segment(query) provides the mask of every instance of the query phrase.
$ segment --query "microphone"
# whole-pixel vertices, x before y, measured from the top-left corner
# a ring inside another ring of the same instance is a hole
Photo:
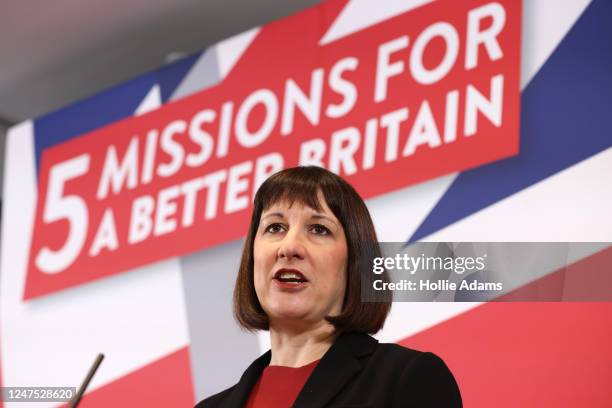
[[[88,373],[75,396],[70,403],[70,408],[76,408],[78,405],[86,389],[94,375],[101,363],[104,358],[104,354],[99,353],[96,358]]]

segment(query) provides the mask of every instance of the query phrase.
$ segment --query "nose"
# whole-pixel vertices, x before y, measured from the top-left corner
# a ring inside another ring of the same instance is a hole
[[[283,237],[283,239],[279,242],[279,246],[277,256],[278,259],[283,259],[289,261],[295,259],[303,259],[306,254],[306,249],[302,241],[302,237],[297,230],[290,231]]]

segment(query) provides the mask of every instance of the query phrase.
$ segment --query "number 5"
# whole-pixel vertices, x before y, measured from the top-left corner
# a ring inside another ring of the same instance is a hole
[[[67,181],[88,173],[90,157],[87,153],[74,158],[53,166],[50,171],[49,184],[43,214],[43,223],[48,224],[63,219],[67,219],[69,223],[69,233],[64,245],[57,251],[52,250],[48,247],[43,247],[36,256],[35,265],[43,272],[49,274],[54,274],[62,271],[72,264],[79,254],[84,244],[88,225],[88,211],[85,201],[77,195],[64,195],[64,186]]]

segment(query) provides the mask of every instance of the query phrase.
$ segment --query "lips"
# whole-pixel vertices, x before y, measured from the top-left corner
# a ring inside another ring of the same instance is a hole
[[[298,270],[294,269],[282,268],[277,271],[274,275],[273,279],[281,283],[296,284],[296,285],[308,282],[308,279]]]

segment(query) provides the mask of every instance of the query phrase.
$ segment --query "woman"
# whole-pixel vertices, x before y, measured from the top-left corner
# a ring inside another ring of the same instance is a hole
[[[375,303],[361,302],[361,283],[372,275],[366,273],[362,266],[380,253],[374,228],[367,207],[353,188],[337,175],[318,167],[300,167],[283,170],[266,180],[256,194],[249,232],[245,242],[234,294],[234,308],[237,321],[248,330],[270,330],[271,349],[251,364],[236,385],[199,403],[197,407],[302,408],[325,407],[461,407],[461,397],[455,380],[443,361],[433,354],[416,351],[393,344],[380,344],[369,336],[382,328],[391,304],[387,298]]]

